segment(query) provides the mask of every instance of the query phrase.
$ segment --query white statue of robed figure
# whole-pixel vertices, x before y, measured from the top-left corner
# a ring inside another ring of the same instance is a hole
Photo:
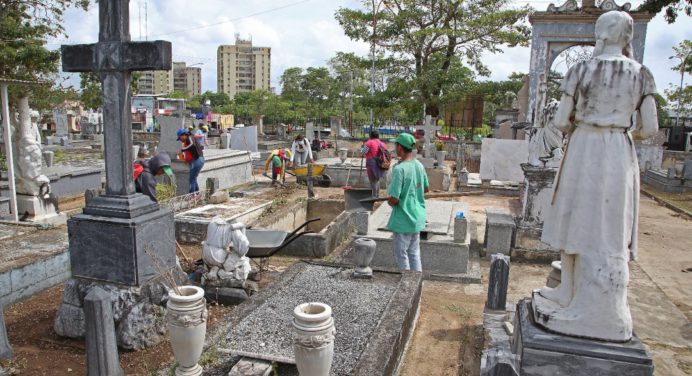
[[[534,292],[532,304],[535,322],[552,331],[568,335],[611,341],[629,341],[632,335],[632,319],[627,301],[628,261],[636,257],[639,192],[639,169],[631,132],[638,112],[641,116],[640,133],[645,137],[653,135],[658,127],[654,95],[656,91],[651,72],[632,58],[633,20],[626,12],[612,11],[599,16],[595,26],[596,45],[591,59],[578,63],[569,69],[561,85],[562,96],[554,121],[555,126],[570,137],[554,186],[554,198],[545,216],[542,241],[561,250],[562,270],[561,284],[554,289],[545,287]],[[574,111],[574,121],[569,119]]]

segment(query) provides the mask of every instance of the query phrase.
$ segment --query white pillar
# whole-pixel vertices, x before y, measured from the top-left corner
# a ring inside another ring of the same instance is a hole
[[[10,208],[14,221],[18,221],[16,194],[13,159],[10,120],[9,102],[8,93],[8,84],[3,82],[0,86],[0,93],[3,130],[3,138],[5,145],[5,151],[8,176],[8,181],[10,204]]]

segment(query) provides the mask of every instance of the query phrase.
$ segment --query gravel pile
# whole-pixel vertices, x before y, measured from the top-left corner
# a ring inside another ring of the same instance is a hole
[[[223,346],[232,350],[259,354],[255,357],[270,357],[276,359],[293,359],[292,332],[292,311],[298,304],[306,302],[320,302],[331,305],[336,328],[335,351],[331,375],[349,375],[357,363],[359,356],[366,347],[371,334],[377,326],[383,313],[395,290],[400,276],[388,275],[370,280],[356,280],[351,278],[352,269],[311,265],[306,270],[300,273],[251,314],[246,317],[235,327],[231,329]]]

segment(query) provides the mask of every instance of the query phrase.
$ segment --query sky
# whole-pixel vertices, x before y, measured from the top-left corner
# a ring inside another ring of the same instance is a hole
[[[234,44],[236,32],[244,39],[251,38],[255,46],[272,47],[271,70],[271,84],[280,92],[279,78],[285,69],[292,67],[326,66],[328,60],[339,51],[352,52],[365,57],[369,52],[369,44],[352,41],[345,35],[334,17],[335,11],[341,7],[358,8],[361,2],[354,0],[130,0],[130,29],[132,40],[167,40],[173,43],[173,60],[202,67],[202,91],[216,91],[216,52],[219,45]],[[672,47],[687,39],[692,39],[691,18],[683,15],[672,25],[667,24],[660,13],[649,24],[646,42],[644,64],[652,70],[660,93],[671,85],[677,89],[681,74],[670,69],[679,61],[668,59],[673,54]],[[49,48],[59,48],[59,44],[94,43],[98,37],[98,5],[92,4],[88,11],[73,8],[67,11],[64,18],[64,26],[68,36],[49,41]],[[484,54],[484,61],[492,73],[487,79],[504,80],[513,72],[529,73],[530,47],[506,48],[502,54]],[[516,1],[516,7],[528,4],[537,10],[546,10],[550,0]],[[78,88],[79,82],[76,74],[65,74],[71,84]],[[636,0],[631,2],[634,10],[643,0]],[[692,78],[686,77],[686,83]]]

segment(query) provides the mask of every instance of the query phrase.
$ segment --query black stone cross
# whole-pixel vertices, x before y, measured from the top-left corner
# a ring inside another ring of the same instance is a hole
[[[98,72],[102,86],[104,133],[104,148],[106,171],[106,196],[129,196],[134,195],[132,143],[131,126],[131,100],[130,83],[132,71],[155,70],[170,70],[172,62],[172,47],[169,41],[131,42],[129,30],[129,0],[99,0],[99,43],[65,46],[61,46],[63,72]],[[121,207],[110,211],[127,211],[127,207],[133,206],[132,202],[124,205],[111,202],[110,207]],[[132,213],[121,215],[110,213],[116,216],[132,217]]]

